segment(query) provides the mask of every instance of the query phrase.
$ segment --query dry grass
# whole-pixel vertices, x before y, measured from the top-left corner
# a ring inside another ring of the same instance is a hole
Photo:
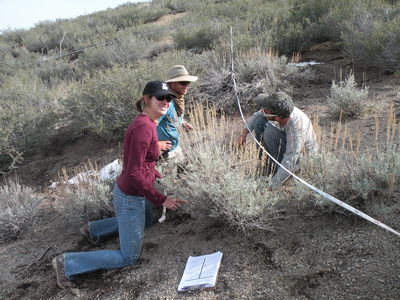
[[[321,152],[302,161],[302,172],[300,176],[320,189],[333,195],[349,204],[354,205],[373,214],[375,208],[379,207],[379,211],[393,214],[398,205],[394,197],[399,192],[400,174],[400,155],[398,151],[400,143],[399,134],[400,125],[396,121],[392,108],[387,114],[383,123],[378,115],[374,115],[375,122],[374,126],[375,132],[371,140],[367,135],[362,134],[359,130],[351,128],[347,123],[338,122],[329,128],[322,129],[316,126],[318,138],[322,147]],[[320,208],[337,211],[342,210],[310,191],[300,184],[296,184],[294,192],[298,199],[314,199]],[[389,216],[380,215],[381,219]]]
[[[173,178],[171,188],[181,185],[179,197],[193,200],[190,206],[191,211],[199,211],[224,217],[230,223],[243,229],[256,228],[271,228],[271,218],[278,213],[275,203],[286,200],[290,195],[299,202],[314,200],[316,205],[325,211],[344,211],[296,182],[293,189],[289,187],[274,193],[267,191],[268,178],[261,177],[259,173],[261,163],[258,157],[258,150],[254,142],[248,141],[246,148],[237,148],[235,144],[238,129],[242,126],[241,121],[230,118],[216,112],[215,108],[210,107],[203,109],[199,106],[190,112],[190,119],[195,128],[194,132],[183,134],[183,147],[188,159],[186,172],[179,178]],[[320,127],[316,117],[314,125],[321,148],[318,154],[302,158],[302,170],[300,176],[317,187],[350,204],[368,211],[374,214],[374,208],[379,208],[380,212],[394,212],[397,206],[393,204],[393,196],[399,192],[398,186],[400,182],[400,156],[397,151],[400,141],[398,133],[400,125],[396,122],[393,111],[389,111],[384,125],[377,116],[375,118],[375,140],[372,144],[360,131],[343,122],[337,122],[325,128]]]

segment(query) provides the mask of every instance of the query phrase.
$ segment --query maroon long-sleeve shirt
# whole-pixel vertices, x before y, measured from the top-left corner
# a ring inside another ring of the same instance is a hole
[[[129,126],[124,136],[123,153],[123,168],[121,174],[117,179],[117,183],[121,191],[128,195],[139,196],[143,196],[157,206],[161,206],[166,199],[166,196],[158,192],[154,187],[155,178],[160,178],[161,176],[155,168],[155,161],[160,155],[156,128],[156,124],[146,115],[142,113],[135,118]]]

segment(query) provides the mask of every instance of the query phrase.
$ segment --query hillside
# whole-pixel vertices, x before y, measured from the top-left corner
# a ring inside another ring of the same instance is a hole
[[[203,216],[193,216],[189,213],[170,213],[166,222],[154,225],[146,233],[142,255],[139,263],[133,267],[83,276],[77,280],[77,289],[61,290],[56,286],[51,260],[54,255],[67,251],[89,251],[98,249],[86,243],[77,233],[80,224],[66,227],[61,215],[43,211],[32,228],[22,234],[17,241],[1,246],[2,267],[1,290],[2,299],[216,299],[396,299],[400,294],[398,269],[400,265],[399,250],[400,240],[394,235],[351,215],[319,212],[312,208],[312,203],[300,204],[288,199],[287,203],[281,203],[282,215],[272,222],[274,229],[270,232],[252,232],[247,236],[231,228],[221,220]],[[38,153],[27,160],[18,170],[19,179],[28,184],[39,184],[43,186],[64,166],[71,168],[90,159],[101,165],[111,161],[119,152],[117,144],[103,144],[92,137],[86,136],[70,141],[64,133],[58,138],[66,142],[57,142],[47,154]],[[218,250],[223,252],[224,256],[216,288],[192,294],[178,294],[176,290],[188,256],[207,254]],[[341,62],[329,49],[313,53],[304,53],[320,61],[325,57],[324,65],[309,68],[317,80],[309,80],[307,89],[296,88],[299,106],[310,112],[325,110],[322,104],[327,91],[323,76],[337,68]],[[398,92],[395,78],[380,75],[370,80],[369,84],[376,92],[376,97],[381,100],[382,114],[394,94]],[[117,240],[113,239],[99,249],[118,248]],[[360,120],[360,124],[353,126],[368,126],[368,120]],[[44,197],[51,198],[51,193],[45,189]]]
[[[33,141],[22,135],[8,135],[11,142],[1,141],[0,170],[8,170],[2,159],[15,150],[23,152],[23,158],[11,172],[2,176],[3,185],[15,180],[21,185],[32,189],[31,195],[40,200],[40,208],[25,222],[17,222],[14,230],[0,230],[0,259],[1,263],[0,300],[76,299],[400,299],[400,241],[399,237],[346,211],[325,204],[313,195],[296,193],[297,185],[292,178],[281,192],[265,193],[262,202],[278,195],[279,199],[266,220],[256,214],[247,219],[235,211],[221,211],[219,199],[199,198],[182,189],[181,193],[192,203],[176,212],[168,212],[165,223],[156,223],[146,230],[140,261],[132,267],[83,275],[76,279],[76,288],[62,290],[58,288],[51,260],[58,254],[71,251],[89,251],[118,248],[118,238],[111,238],[103,245],[95,247],[84,240],[78,232],[83,223],[94,218],[86,202],[74,208],[61,209],[65,197],[80,199],[82,195],[63,186],[56,189],[48,188],[52,182],[62,180],[63,172],[70,177],[90,166],[100,168],[121,156],[122,132],[136,112],[132,112],[132,99],[138,98],[144,80],[165,77],[166,66],[180,62],[199,75],[199,82],[192,87],[188,98],[189,105],[213,103],[218,111],[217,118],[223,119],[222,110],[229,114],[228,131],[234,132],[240,124],[230,74],[229,25],[234,22],[237,76],[240,97],[247,118],[254,110],[253,96],[259,92],[272,89],[284,89],[293,97],[295,105],[307,113],[319,127],[325,159],[321,167],[303,166],[302,177],[399,231],[400,199],[398,165],[399,157],[386,161],[388,148],[398,153],[400,127],[392,112],[396,100],[400,100],[400,69],[393,64],[367,64],[349,48],[349,40],[358,40],[324,31],[327,27],[343,17],[328,1],[311,1],[315,9],[306,23],[298,19],[309,10],[292,9],[286,14],[286,5],[304,2],[270,1],[207,1],[200,3],[189,1],[154,1],[148,4],[129,5],[90,16],[89,20],[78,19],[66,24],[52,24],[89,29],[95,23],[101,41],[112,34],[115,43],[103,48],[93,39],[98,47],[47,66],[40,64],[12,71],[0,68],[0,104],[9,104],[11,91],[20,97],[16,101],[32,101],[27,95],[38,96],[25,77],[23,86],[16,83],[24,76],[40,77],[41,92],[52,116],[46,109],[35,111],[16,110],[32,124]],[[188,257],[212,253],[221,250],[223,257],[216,288],[180,294],[177,288]],[[352,92],[368,87],[368,99],[363,99],[360,115],[338,119],[328,102],[334,81],[338,82],[352,73],[357,84]],[[272,34],[262,18],[273,17],[269,5],[277,9],[276,14],[297,24],[277,33],[283,40],[274,37],[279,52],[303,62],[315,61],[319,63],[291,69],[286,58],[268,49],[267,37]],[[35,36],[40,26],[24,36],[25,45],[14,49],[21,59],[25,50],[36,59],[55,54],[48,39],[48,49],[39,53],[28,36]],[[21,122],[15,124],[9,120],[2,125],[4,135],[19,131]],[[358,170],[362,163],[371,162],[364,178]],[[306,38],[295,30],[300,23],[303,31],[316,36]],[[129,39],[138,32],[145,33],[149,39]],[[217,147],[206,134],[200,143]],[[235,182],[221,182],[219,188],[228,190]],[[79,38],[70,40],[71,49],[77,49]],[[0,46],[8,41],[16,32],[0,39]],[[396,57],[389,44],[386,58]],[[204,25],[207,16],[219,21]],[[225,172],[240,172],[240,168],[228,167]],[[41,123],[27,115],[37,112]],[[96,217],[106,217],[109,211],[100,211]],[[244,224],[232,222],[235,213]],[[187,147],[186,152],[194,157],[198,154]],[[98,195],[89,185],[87,194]],[[98,202],[92,211],[104,209]],[[13,232],[14,236],[4,237],[2,232]],[[2,190],[2,202],[9,195]],[[394,13],[399,4],[392,0]],[[163,29],[161,36],[151,32]],[[260,29],[258,36],[248,33]],[[153,213],[157,219],[161,211],[157,210]],[[171,177],[178,185],[184,182]],[[375,171],[383,178],[375,179]],[[72,74],[65,68],[75,68]],[[208,32],[211,40],[201,33]],[[254,42],[261,47],[251,48]],[[13,143],[19,137],[23,142]],[[101,123],[103,131],[97,130]]]

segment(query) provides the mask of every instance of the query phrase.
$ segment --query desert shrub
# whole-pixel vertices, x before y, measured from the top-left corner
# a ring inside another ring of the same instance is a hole
[[[11,46],[7,45],[0,45],[0,58],[3,62],[0,66],[0,74],[7,76],[13,76],[18,73],[25,72],[34,73],[44,82],[51,86],[56,84],[63,80],[69,81],[78,79],[82,76],[76,71],[71,63],[65,59],[55,59],[52,57],[44,57],[38,54],[30,52],[24,47]],[[0,82],[5,79],[2,75]]]
[[[70,51],[84,48],[93,43],[99,38],[107,39],[111,39],[115,36],[116,28],[110,24],[92,24],[89,22],[90,16],[86,17],[80,17],[73,20],[62,20],[41,22],[31,29],[27,30],[17,30],[7,31],[3,34],[5,41],[15,45],[22,45],[32,52],[37,52],[45,54],[53,53],[64,54]]]
[[[190,114],[190,121],[196,130],[187,135],[183,134],[182,145],[184,152],[188,154],[186,158],[187,162],[183,173],[177,176],[167,175],[162,182],[167,189],[173,191],[180,198],[189,200],[189,205],[185,208],[190,210],[190,214],[203,214],[222,218],[232,225],[245,230],[252,228],[268,229],[270,224],[268,219],[275,213],[274,205],[279,199],[279,195],[268,191],[268,178],[258,176],[259,164],[258,151],[253,143],[249,142],[244,151],[238,150],[234,145],[235,128],[239,125],[223,115],[218,116],[214,108],[203,109],[199,104]]]
[[[0,65],[0,84],[5,81],[7,76],[14,76],[18,72],[22,70],[32,69],[36,63],[37,55],[29,52],[26,48],[22,47],[12,46],[5,43],[0,43],[0,59],[2,63]]]
[[[140,93],[139,84],[132,69],[128,67],[115,66],[108,70],[96,72],[93,77],[88,78],[81,84],[81,88],[75,90],[65,99],[64,104],[71,119],[82,122],[95,133],[106,138],[112,138],[116,130],[121,130],[131,120],[134,115],[134,100],[139,98]]]
[[[73,65],[64,59],[53,59],[45,61],[39,59],[35,71],[39,78],[50,86],[56,85],[62,81],[66,81],[66,82],[80,79],[81,74],[77,73],[74,69]]]
[[[62,215],[67,218],[69,223],[82,223],[98,219],[111,216],[113,211],[112,206],[112,195],[109,183],[101,182],[98,177],[94,175],[95,176],[82,176],[82,180],[77,180],[76,184],[63,184],[57,187],[56,194],[56,199],[54,203],[54,209]],[[86,166],[85,168],[85,172],[89,172]],[[77,170],[75,176],[80,174]],[[67,178],[65,171],[64,172],[64,177]]]
[[[35,214],[39,211],[39,206],[42,200],[40,196],[38,195],[30,188],[19,184],[18,180],[10,180],[0,187],[0,242],[9,241],[17,238],[33,224]]]
[[[208,49],[211,44],[213,49],[218,48],[220,44],[225,44],[230,38],[230,32],[229,27],[232,26],[235,37],[235,47],[240,50],[246,50],[250,48],[259,47],[266,49],[271,47],[275,47],[276,29],[277,20],[287,14],[288,6],[286,3],[279,3],[275,1],[256,1],[205,1],[194,3],[188,3],[185,9],[187,13],[175,23],[176,27],[183,28],[182,33],[178,31],[179,37],[186,37],[183,33],[187,33],[190,43],[192,38],[190,36],[193,26],[197,31],[210,26],[210,24],[218,24],[218,37],[213,41],[213,45],[209,42],[204,43]],[[201,46],[193,47],[191,48],[202,48]],[[215,31],[211,30],[212,34]]]
[[[153,3],[156,3],[171,10],[171,11],[180,12],[184,12],[194,7],[192,6],[198,3],[198,1],[196,1],[194,2],[182,0],[166,0],[168,1],[160,0],[154,0]]]
[[[330,1],[325,0],[321,1],[314,0],[310,1],[300,0],[291,1],[287,13],[280,15],[275,23],[275,31],[273,31],[277,49],[282,53],[286,54],[305,49],[313,44],[330,40],[339,40],[342,28],[342,21],[341,14],[332,15],[332,10],[335,9],[345,12],[352,9],[352,5],[347,1],[340,0]]]
[[[234,59],[237,87],[242,107],[246,110],[254,110],[255,108],[252,101],[256,95],[262,92],[268,92],[280,89],[286,89],[287,85],[285,81],[285,77],[289,71],[286,58],[277,56],[271,51],[267,52],[257,49],[253,49],[235,54]],[[223,109],[229,113],[237,111],[235,92],[232,79],[231,60],[231,54],[229,49],[225,48],[220,49],[204,53],[199,59],[205,73],[199,84],[199,97],[212,103],[219,109]]]
[[[358,160],[358,167],[355,171],[351,184],[353,189],[364,199],[368,201],[373,201],[386,202],[392,196],[395,191],[398,191],[398,187],[400,183],[400,154],[397,150],[388,148],[390,149],[382,150],[377,152],[361,155]]]
[[[366,102],[368,97],[368,87],[361,88],[357,88],[353,72],[346,77],[344,81],[341,80],[337,83],[333,80],[328,99],[328,104],[331,109],[331,114],[338,118],[343,117],[356,117],[360,116],[366,106]]]
[[[146,36],[134,36],[130,30],[119,32],[114,40],[106,42],[107,41],[98,41],[92,48],[88,49],[81,56],[80,63],[87,65],[86,69],[92,73],[97,69],[105,68],[109,68],[116,64],[122,65],[132,63],[144,58],[150,54],[154,42],[150,41]]]
[[[0,153],[9,158],[13,157],[18,153],[35,150],[45,142],[54,129],[54,125],[58,119],[58,114],[61,108],[50,96],[49,89],[33,74],[22,72],[12,77],[7,77],[0,89]]]
[[[311,154],[301,159],[301,172],[299,176],[317,188],[333,196],[346,202],[351,205],[359,204],[354,196],[357,194],[351,187],[350,180],[353,170],[354,161],[350,159],[354,157],[343,151],[341,154],[324,151],[320,153]],[[293,191],[294,197],[300,201],[310,200],[315,202],[316,206],[325,211],[335,211],[340,210],[340,208],[320,195],[314,192],[300,182],[296,181]]]
[[[46,54],[51,52],[51,50],[55,50],[60,51],[65,50],[76,49],[80,47],[74,43],[76,42],[73,32],[66,32],[62,24],[54,24],[42,23],[37,26],[29,31],[21,32],[21,39],[24,46],[30,51],[34,52],[38,52]]]
[[[145,85],[148,81],[158,79],[165,79],[167,69],[174,64],[183,64],[194,74],[198,73],[198,69],[191,57],[184,52],[174,52],[161,55],[152,61],[143,60],[133,65],[123,66],[115,65],[110,69],[96,72],[93,76],[88,78],[81,84],[80,88],[75,89],[64,102],[66,108],[71,118],[81,121],[93,132],[106,139],[120,139],[122,131],[131,121],[137,113],[135,109],[134,103],[142,97],[142,92]]]
[[[211,24],[205,24],[197,26],[193,26],[183,27],[176,32],[173,37],[175,44],[178,49],[192,49],[200,51],[209,49],[213,48],[218,41],[222,33],[222,27],[217,23],[213,23]]]
[[[344,41],[346,51],[351,55],[355,62],[368,67],[376,67],[390,73],[400,70],[400,40],[400,18],[397,11],[386,10],[381,12],[365,11],[354,19],[352,23],[348,25],[348,29],[344,32],[342,37]]]
[[[399,191],[398,187],[400,180],[399,166],[400,162],[400,156],[397,150],[388,149],[386,150],[360,155],[356,155],[352,152],[323,152],[305,158],[301,161],[302,169],[300,176],[313,185],[320,189],[353,206],[361,208],[366,211],[376,215],[380,212],[393,213],[398,207],[398,203],[391,198],[395,193]],[[294,196],[300,200],[313,200],[320,209],[327,211],[344,211],[340,207],[312,191],[297,181],[294,190]],[[383,217],[386,215],[379,215]]]
[[[91,17],[93,23],[98,24],[105,24],[110,23],[118,30],[131,27],[134,27],[138,25],[154,21],[170,12],[170,9],[161,6],[157,4],[147,3],[126,3],[128,4],[121,5],[116,8],[92,14]]]
[[[56,51],[60,54],[64,54],[71,51],[80,49],[100,43],[100,41],[110,41],[116,39],[116,33],[126,28],[132,28],[138,25],[153,21],[170,12],[170,10],[153,4],[126,4],[116,8],[84,16],[71,20],[62,20],[41,22],[31,29],[27,30],[21,30],[7,31],[3,34],[5,41],[19,45],[23,45],[30,51],[46,54]]]

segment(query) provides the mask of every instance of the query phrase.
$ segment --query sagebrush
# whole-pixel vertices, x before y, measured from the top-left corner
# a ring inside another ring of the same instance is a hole
[[[35,215],[39,211],[41,202],[44,200],[30,188],[19,184],[17,179],[7,181],[3,186],[0,186],[0,240],[2,242],[16,239],[26,231],[30,227],[33,225]]]

